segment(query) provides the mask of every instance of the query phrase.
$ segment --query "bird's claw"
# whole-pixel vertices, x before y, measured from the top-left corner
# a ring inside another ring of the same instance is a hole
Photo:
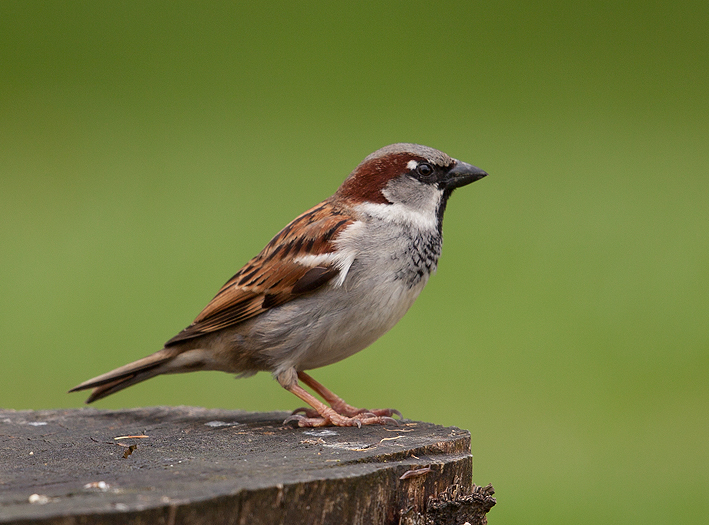
[[[403,418],[401,412],[395,409],[357,409],[348,405],[349,410],[342,410],[341,406],[336,407],[341,410],[333,409],[333,414],[328,416],[324,416],[312,408],[305,407],[301,407],[294,410],[289,417],[284,420],[284,424],[297,423],[297,427],[319,427],[331,425],[338,426],[356,426],[360,428],[362,425],[379,424],[385,425],[391,423],[399,427],[400,422]],[[393,418],[394,415],[398,416],[399,420]]]
[[[391,412],[390,417],[394,415],[397,415],[400,420],[404,420],[403,416],[401,412],[395,409],[387,409]]]
[[[335,413],[331,415],[315,417],[309,417],[298,414],[292,414],[283,421],[284,426],[295,422],[297,427],[306,428],[329,426],[338,426],[342,427],[351,426],[356,426],[360,428],[364,425],[371,425],[376,424],[385,425],[391,423],[398,426],[400,421],[388,416],[379,416],[372,413],[361,413],[353,417],[346,417]]]
[[[387,417],[391,419],[395,414],[400,420],[404,420],[402,413],[395,409],[376,409],[372,410],[367,410],[367,413],[379,417]]]

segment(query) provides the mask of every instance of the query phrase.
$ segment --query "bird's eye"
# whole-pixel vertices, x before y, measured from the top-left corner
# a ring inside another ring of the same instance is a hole
[[[430,176],[433,172],[434,171],[431,165],[427,163],[420,163],[416,168],[417,172],[422,176],[426,177]]]

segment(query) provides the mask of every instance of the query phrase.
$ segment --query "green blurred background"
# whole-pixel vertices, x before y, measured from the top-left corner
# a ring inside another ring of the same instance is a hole
[[[0,406],[15,409],[80,407],[86,395],[64,393],[83,380],[153,352],[194,318],[220,286],[293,217],[331,194],[362,158],[383,145],[404,140],[429,145],[488,170],[490,177],[457,192],[447,209],[444,252],[435,278],[397,328],[366,351],[313,374],[355,406],[396,406],[408,417],[471,430],[476,484],[494,483],[500,502],[490,515],[490,523],[697,523],[709,513],[709,94],[709,2],[697,2],[535,2],[354,2],[350,3],[14,2],[0,2],[0,339]],[[102,408],[179,404],[258,410],[291,409],[301,404],[265,374],[237,382],[227,374],[206,373],[156,378],[96,404]]]

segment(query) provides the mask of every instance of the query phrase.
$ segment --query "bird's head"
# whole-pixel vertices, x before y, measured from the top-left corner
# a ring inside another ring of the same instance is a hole
[[[443,215],[448,200],[454,189],[469,184],[486,176],[486,172],[476,167],[453,158],[438,150],[425,146],[407,143],[399,143],[384,147],[367,156],[345,180],[334,196],[353,205],[358,205],[378,216],[384,215],[393,220],[434,225],[440,230]]]

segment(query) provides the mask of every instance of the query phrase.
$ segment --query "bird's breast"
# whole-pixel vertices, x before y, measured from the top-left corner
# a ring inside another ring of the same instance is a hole
[[[371,221],[360,232],[352,244],[356,245],[356,255],[352,269],[360,268],[358,277],[353,275],[350,281],[360,278],[364,280],[375,279],[382,281],[397,281],[412,289],[421,282],[425,282],[431,274],[435,273],[442,246],[442,238],[438,230],[421,229],[404,225],[388,224],[383,221]]]
[[[255,319],[251,327],[247,342],[259,349],[270,364],[266,367],[276,374],[292,366],[299,370],[306,370],[323,366],[339,361],[367,347],[392,328],[409,309],[435,270],[441,247],[441,235],[423,233],[407,228],[396,228],[375,222],[374,224],[356,225],[345,234],[338,247],[350,262],[343,279],[335,279],[319,290],[279,306]]]

